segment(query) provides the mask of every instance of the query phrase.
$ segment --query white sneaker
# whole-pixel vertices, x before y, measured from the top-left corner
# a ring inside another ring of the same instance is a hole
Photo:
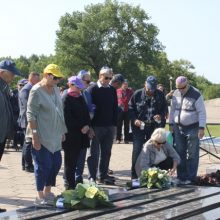
[[[44,199],[36,198],[34,202],[34,205],[39,206],[43,206],[47,205],[47,201]]]
[[[189,180],[186,180],[184,184],[187,185],[193,183]]]
[[[185,185],[185,181],[183,181],[177,178],[173,178],[171,181],[173,186],[181,185]]]

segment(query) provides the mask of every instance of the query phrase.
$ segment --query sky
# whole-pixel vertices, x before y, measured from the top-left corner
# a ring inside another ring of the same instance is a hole
[[[220,12],[220,0],[127,0],[122,1],[135,6],[139,5],[151,17],[150,22],[157,26],[160,31],[158,37],[160,41],[165,47],[165,51],[170,61],[182,59],[186,59],[194,65],[196,74],[203,76],[213,83],[220,83],[220,77],[218,77],[220,72]],[[86,5],[100,3],[104,2],[104,0],[21,0],[0,0],[1,9],[0,14],[0,57],[10,56],[16,58],[23,55],[28,57],[33,54],[42,55],[47,55],[54,54],[56,36],[56,32],[59,28],[58,22],[61,16],[74,11],[83,11]]]

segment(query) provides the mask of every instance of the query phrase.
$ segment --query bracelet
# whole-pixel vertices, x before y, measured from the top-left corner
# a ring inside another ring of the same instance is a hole
[[[35,134],[37,133],[37,129],[32,129],[32,133]]]

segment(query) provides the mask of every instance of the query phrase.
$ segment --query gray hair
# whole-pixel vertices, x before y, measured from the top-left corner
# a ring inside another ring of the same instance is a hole
[[[151,136],[151,140],[154,141],[161,143],[162,143],[166,141],[166,130],[163,128],[159,128],[155,129]]]

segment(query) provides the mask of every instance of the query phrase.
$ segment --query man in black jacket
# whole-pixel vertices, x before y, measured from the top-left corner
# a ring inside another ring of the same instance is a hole
[[[145,87],[136,91],[133,95],[129,103],[129,112],[131,119],[131,124],[133,135],[133,144],[132,159],[131,178],[136,180],[137,176],[135,169],[135,164],[138,157],[142,149],[143,145],[151,136],[155,128],[160,127],[164,127],[165,121],[161,119],[165,118],[167,106],[166,100],[164,95],[161,91],[157,89],[157,80],[154,76],[150,76],[146,78]]]
[[[0,162],[4,151],[5,143],[6,139],[13,130],[13,114],[12,107],[10,101],[10,90],[8,84],[12,82],[14,78],[15,75],[20,75],[19,71],[16,67],[14,62],[10,60],[4,60],[0,62],[0,120],[1,124],[0,129]],[[0,212],[2,212],[7,211],[4,209],[0,208]]]
[[[96,180],[97,171],[99,171],[99,183],[110,184],[114,184],[114,179],[108,176],[108,169],[111,155],[111,151],[116,128],[117,120],[117,110],[118,112],[117,97],[116,90],[109,83],[112,78],[112,69],[105,67],[100,70],[98,82],[90,87],[88,90],[91,94],[92,102],[95,106],[94,116],[92,120],[92,124],[95,134],[95,136],[92,141],[89,154],[87,160],[89,171],[89,179]],[[100,161],[99,158],[99,152],[100,154]]]

